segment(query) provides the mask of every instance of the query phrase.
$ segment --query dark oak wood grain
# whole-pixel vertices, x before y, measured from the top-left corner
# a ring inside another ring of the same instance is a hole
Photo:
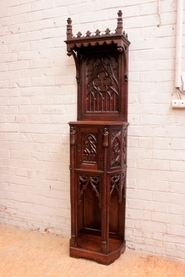
[[[127,130],[128,124],[127,120],[128,92],[128,50],[129,42],[127,37],[123,31],[122,12],[118,11],[117,27],[115,33],[112,34],[108,27],[102,35],[98,29],[93,35],[88,30],[85,37],[79,32],[75,38],[72,33],[72,22],[70,17],[67,22],[67,38],[66,42],[68,55],[73,55],[76,66],[77,92],[78,96],[77,111],[77,121],[69,123],[70,127],[70,182],[71,204],[71,225],[70,256],[78,258],[82,257],[95,260],[100,263],[108,265],[118,258],[125,248],[125,206],[126,184],[126,174]]]

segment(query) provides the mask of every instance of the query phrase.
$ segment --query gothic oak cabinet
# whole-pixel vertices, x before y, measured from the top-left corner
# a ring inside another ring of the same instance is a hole
[[[84,37],[79,31],[76,37],[72,35],[72,22],[70,18],[67,21],[67,38],[66,42],[68,55],[73,56],[76,67],[77,91],[78,98],[77,103],[77,121],[69,123],[70,127],[70,161],[71,225],[70,256],[78,258],[81,257],[94,260],[100,263],[108,265],[118,258],[125,249],[125,207],[126,173],[127,121],[127,100],[128,96],[127,87],[128,48],[129,44],[127,37],[123,31],[122,12],[118,11],[117,27],[114,34],[107,28],[103,34],[98,30],[92,35],[89,30]]]

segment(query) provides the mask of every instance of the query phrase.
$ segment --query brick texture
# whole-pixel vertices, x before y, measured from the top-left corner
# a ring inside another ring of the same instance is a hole
[[[172,110],[170,101],[177,95],[174,86],[176,1],[138,0],[111,1],[87,0],[46,0],[42,1],[30,0],[2,0],[0,15],[0,125],[0,214],[1,222],[16,225],[24,228],[37,229],[43,232],[50,229],[54,232],[66,236],[70,236],[69,147],[69,133],[68,122],[76,119],[76,85],[74,60],[66,56],[66,18],[71,17],[73,21],[73,33],[91,31],[98,29],[104,30],[108,27],[114,31],[116,26],[117,10],[123,9],[124,28],[128,35],[131,42],[129,56],[129,106],[128,163],[127,185],[126,238],[128,247],[147,252],[171,257],[184,258],[185,254],[184,242],[185,238],[185,145],[184,110]],[[183,35],[183,67],[185,58],[185,35]]]

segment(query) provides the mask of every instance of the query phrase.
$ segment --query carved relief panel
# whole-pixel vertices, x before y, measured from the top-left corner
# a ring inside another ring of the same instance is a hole
[[[76,135],[77,139],[76,140],[77,162],[76,166],[80,168],[100,169],[101,163],[101,143],[102,139],[101,136],[100,131],[97,127],[97,126],[90,127],[82,125],[77,127],[76,128]]]
[[[119,83],[118,74],[119,68],[118,57],[118,53],[112,55],[108,53],[102,56],[102,53],[98,55],[93,56],[95,57],[90,56],[86,61],[86,85],[84,89],[86,101],[85,102],[85,111],[88,113],[94,113],[119,112],[119,97],[120,99],[119,90]]]
[[[103,51],[103,55],[101,50],[101,46],[98,51],[92,54],[92,52],[88,52],[88,50],[84,50],[85,54],[81,60],[82,64],[79,71],[79,80],[78,84],[79,88],[79,92],[78,96],[79,100],[78,119],[82,120],[91,119],[110,118],[110,114],[112,120],[117,119],[121,119],[125,120],[126,109],[127,103],[127,95],[124,91],[124,84],[127,83],[127,78],[124,77],[125,67],[123,62],[122,64],[123,55],[116,51],[110,51],[108,46]]]

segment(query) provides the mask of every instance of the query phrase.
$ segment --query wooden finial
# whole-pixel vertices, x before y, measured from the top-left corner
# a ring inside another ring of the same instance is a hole
[[[72,36],[72,22],[71,18],[68,18],[67,21],[67,40],[72,38],[73,34]]]
[[[123,25],[122,12],[120,9],[118,12],[117,24],[116,33],[121,34],[122,34],[123,30]]]

